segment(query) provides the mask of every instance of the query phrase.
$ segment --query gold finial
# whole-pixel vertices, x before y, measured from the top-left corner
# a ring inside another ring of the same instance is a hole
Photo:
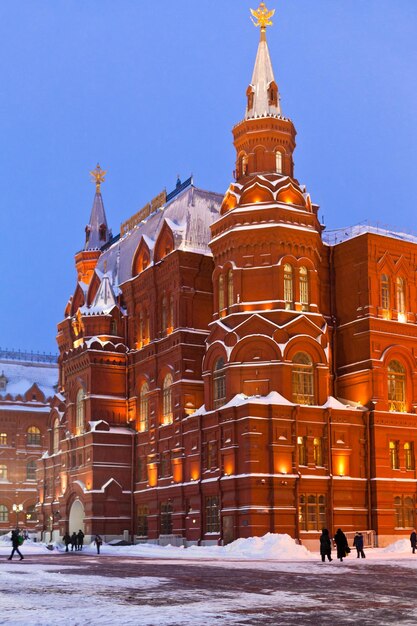
[[[100,194],[100,187],[103,182],[104,182],[107,171],[101,169],[100,165],[98,164],[97,163],[96,169],[90,172],[90,176],[91,174],[93,181],[91,182],[95,182],[96,186],[96,192]]]
[[[250,9],[252,15],[251,19],[254,25],[261,28],[261,40],[265,34],[267,25],[268,26],[274,25],[271,19],[275,13],[275,9],[269,11],[266,6],[264,2],[261,2],[257,10]]]

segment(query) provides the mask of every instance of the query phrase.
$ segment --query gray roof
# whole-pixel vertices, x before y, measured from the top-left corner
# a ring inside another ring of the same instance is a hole
[[[6,378],[6,386],[5,390],[0,390],[0,396],[4,397],[9,394],[14,398],[18,395],[22,396],[36,383],[39,388],[45,396],[45,399],[53,397],[55,392],[55,388],[58,383],[58,365],[49,363],[38,363],[14,360],[0,359],[0,376],[4,375]]]
[[[99,249],[110,240],[111,234],[108,228],[102,195],[98,190],[95,194],[89,223],[86,227],[86,236],[89,232],[88,238],[87,235],[84,249],[87,250]],[[100,239],[100,228],[103,228],[104,233]]]
[[[119,285],[131,278],[133,258],[143,236],[150,250],[152,265],[154,245],[165,222],[173,231],[176,249],[195,252],[211,256],[211,252],[208,246],[210,239],[210,225],[218,218],[223,195],[202,190],[191,185],[181,192],[164,206],[158,209],[137,225],[133,229],[103,251],[98,263],[98,274],[101,278],[100,272],[112,276],[112,285]]]

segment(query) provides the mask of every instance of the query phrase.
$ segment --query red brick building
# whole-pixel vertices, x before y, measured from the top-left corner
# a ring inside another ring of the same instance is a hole
[[[75,256],[78,282],[58,329],[60,389],[50,416],[51,448],[44,458],[40,508],[43,521],[52,519],[55,536],[82,527],[87,534],[189,544],[217,542],[272,532],[285,532],[305,542],[316,541],[321,527],[376,531],[380,545],[405,534],[415,525],[416,483],[414,451],[417,437],[416,418],[417,297],[415,276],[417,239],[364,226],[324,236],[316,205],[294,176],[295,127],[283,114],[266,40],[266,25],[262,5],[258,13],[261,35],[243,120],[233,128],[236,162],[235,178],[224,197],[197,189],[189,179],[171,194],[161,194],[121,227],[121,236],[110,236],[101,196],[102,170],[94,171],[97,187],[84,249]]]
[[[16,525],[35,533],[37,525],[37,513],[36,504],[38,500],[37,481],[37,463],[48,446],[47,424],[50,411],[50,402],[55,393],[58,379],[58,369],[55,356],[4,350],[0,350],[0,534],[7,533]]]

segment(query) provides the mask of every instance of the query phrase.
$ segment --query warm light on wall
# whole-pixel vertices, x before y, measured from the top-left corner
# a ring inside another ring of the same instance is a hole
[[[391,312],[388,310],[383,310],[382,315],[383,319],[388,320],[392,319],[391,318]]]
[[[403,313],[398,313],[398,321],[402,323],[406,323],[407,319],[405,314]]]
[[[346,467],[345,460],[346,459],[340,458],[337,463],[337,474],[340,476],[344,476],[346,471]]]
[[[234,465],[232,461],[227,461],[224,466],[224,474],[228,476],[234,474]]]
[[[155,487],[157,484],[157,468],[156,464],[153,463],[148,465],[148,482],[150,487]]]
[[[83,338],[79,338],[73,342],[73,347],[74,349],[84,344],[84,339]]]
[[[176,459],[173,464],[173,478],[174,482],[180,483],[183,479],[182,464],[181,459]]]
[[[200,476],[199,471],[197,468],[192,468],[191,473],[191,479],[194,480],[198,480]]]

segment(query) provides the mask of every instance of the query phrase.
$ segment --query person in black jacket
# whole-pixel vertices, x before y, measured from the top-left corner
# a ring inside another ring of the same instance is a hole
[[[329,562],[332,561],[331,555],[331,551],[332,547],[328,529],[324,528],[320,537],[320,551],[322,562],[325,562],[326,555]]]
[[[19,556],[21,561],[24,558],[19,549],[19,545],[21,545],[21,540],[19,540],[20,536],[20,533],[18,529],[14,529],[11,534],[12,546],[12,550],[11,554],[8,558],[8,560],[12,560],[13,556],[16,551]]]
[[[77,550],[78,541],[77,536],[77,535],[74,531],[71,536],[71,551],[76,550]]]
[[[80,529],[77,535],[78,550],[81,551],[82,551],[83,546],[84,536],[85,536],[81,529]]]
[[[69,545],[71,542],[71,537],[67,531],[63,537],[63,541],[66,547],[66,550],[64,551],[68,552],[69,550]]]
[[[417,545],[417,536],[416,531],[414,528],[410,535],[410,541],[413,555],[415,553]]]
[[[334,539],[337,549],[337,557],[341,562],[343,559],[350,551],[347,540],[346,536],[339,527],[339,529],[336,532]]]
[[[357,551],[357,558],[361,558],[359,557],[365,558],[365,554],[363,549],[364,545],[364,541],[362,533],[358,532],[357,531],[354,538],[353,545]]]

